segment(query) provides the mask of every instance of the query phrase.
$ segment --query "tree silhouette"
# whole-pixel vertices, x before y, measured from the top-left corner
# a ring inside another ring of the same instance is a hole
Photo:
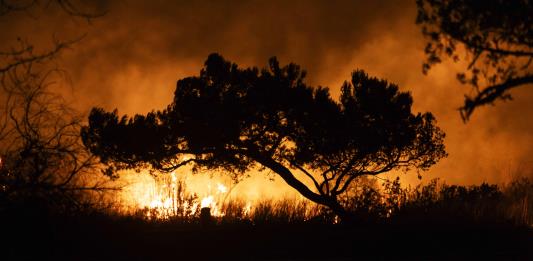
[[[109,112],[94,107],[89,117],[89,125],[82,130],[83,141],[90,150],[111,166],[111,170],[140,167],[148,165],[160,170],[171,171],[190,162],[196,168],[221,169],[234,173],[242,173],[256,167],[269,169],[281,177],[285,182],[311,201],[327,206],[343,218],[350,217],[339,201],[339,195],[347,191],[355,178],[364,175],[376,175],[395,169],[406,169],[411,167],[426,170],[441,158],[446,156],[443,143],[444,134],[436,125],[431,113],[411,114],[412,99],[409,93],[399,91],[397,86],[386,81],[371,77],[359,70],[354,72],[350,83],[344,82],[339,102],[330,97],[328,89],[321,87],[313,88],[304,83],[305,72],[293,63],[281,68],[276,58],[270,59],[268,69],[249,68],[243,69],[225,60],[219,54],[212,54],[208,58],[199,76],[185,78],[178,81],[173,102],[165,110],[132,117],[123,116],[119,118],[117,111]]]
[[[42,201],[59,208],[66,207],[77,207],[87,202],[91,195],[85,192],[100,192],[118,189],[107,185],[106,179],[95,179],[98,173],[99,161],[83,146],[79,134],[83,117],[70,107],[60,95],[54,92],[52,86],[64,80],[65,72],[51,62],[66,49],[70,48],[81,39],[54,40],[53,47],[47,50],[37,51],[34,45],[19,37],[10,49],[0,51],[0,212],[20,201],[33,200]],[[55,4],[70,17],[77,17],[89,20],[104,14],[88,11],[69,1],[29,1],[17,2],[0,0],[0,17],[6,16],[14,12],[25,12],[37,9],[44,12],[48,5]]]
[[[0,16],[5,15],[9,13],[16,12],[26,12],[36,7],[37,8],[45,9],[54,4],[59,7],[62,11],[70,16],[85,19],[89,22],[93,19],[100,17],[106,14],[106,11],[102,10],[97,10],[89,4],[87,3],[76,1],[75,2],[68,0],[56,0],[46,1],[38,0],[22,1],[18,1],[0,0]]]
[[[482,105],[491,104],[497,99],[508,100],[512,98],[509,92],[513,88],[533,83],[533,77],[530,66],[533,58],[533,7],[529,1],[525,0],[508,1],[504,0],[417,0],[418,9],[417,24],[421,25],[423,33],[428,40],[425,51],[427,57],[423,67],[424,74],[434,65],[440,63],[445,57],[452,58],[454,62],[459,62],[464,50],[466,54],[464,60],[469,63],[465,70],[456,75],[460,83],[472,85],[474,91],[473,95],[465,95],[465,103],[460,109],[463,120],[467,121],[475,109]]]

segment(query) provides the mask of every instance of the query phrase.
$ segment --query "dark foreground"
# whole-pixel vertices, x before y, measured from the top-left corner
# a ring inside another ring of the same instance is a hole
[[[46,219],[26,215],[15,219],[3,217],[2,230],[2,256],[0,260],[488,260],[533,260],[533,232],[530,228],[508,224],[457,224],[449,223],[445,225],[434,224],[391,224],[335,225],[302,223],[298,224],[273,224],[253,225],[248,222],[202,226],[197,223],[188,224],[168,222],[164,223],[150,223],[132,218],[114,218],[97,215],[93,216]]]

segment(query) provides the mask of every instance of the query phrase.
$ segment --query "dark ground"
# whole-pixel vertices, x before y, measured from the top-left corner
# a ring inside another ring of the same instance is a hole
[[[252,225],[248,222],[206,226],[198,224],[160,223],[148,223],[132,218],[112,218],[103,216],[50,218],[28,215],[13,217],[3,217],[2,260],[533,260],[533,229],[509,224],[478,224],[462,225],[450,223],[445,225],[431,224],[381,224],[352,225],[300,224],[278,224]]]

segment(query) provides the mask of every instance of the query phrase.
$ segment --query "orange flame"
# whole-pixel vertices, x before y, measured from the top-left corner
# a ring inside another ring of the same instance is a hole
[[[207,190],[201,194],[205,194],[200,200],[197,196],[197,193],[190,193],[184,189],[188,186],[184,180],[178,180],[176,173],[173,172],[165,178],[157,178],[145,173],[135,173],[132,182],[126,187],[122,196],[122,201],[125,206],[124,210],[129,212],[134,211],[143,210],[142,214],[149,219],[168,219],[177,216],[193,216],[199,212],[201,208],[209,207],[212,216],[219,217],[224,216],[223,205],[225,200],[230,192],[227,186],[217,181],[214,192],[210,183],[207,184]],[[251,208],[251,204],[249,204],[247,212]]]

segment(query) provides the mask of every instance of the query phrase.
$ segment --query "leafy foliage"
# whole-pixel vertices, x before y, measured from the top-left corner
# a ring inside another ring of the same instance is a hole
[[[460,61],[463,49],[467,54],[464,59],[468,64],[466,70],[457,74],[457,78],[461,83],[473,86],[475,91],[473,95],[466,95],[464,104],[460,109],[463,119],[467,120],[475,109],[480,106],[493,103],[497,99],[511,99],[509,89],[533,83],[533,78],[530,65],[533,58],[533,7],[529,0],[516,0],[512,1],[500,0],[417,0],[418,9],[417,24],[421,25],[423,34],[427,37],[428,41],[425,50],[427,57],[422,69],[426,74],[432,66],[441,62],[445,58],[452,58],[454,62]]]

